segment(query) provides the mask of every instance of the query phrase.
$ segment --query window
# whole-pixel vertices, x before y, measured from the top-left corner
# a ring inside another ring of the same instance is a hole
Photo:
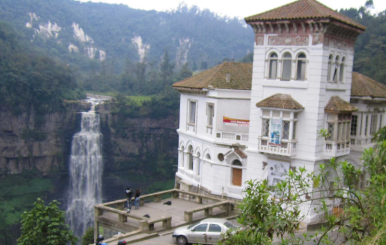
[[[332,79],[331,80],[332,76],[332,72],[333,68],[332,70],[333,64],[333,57],[332,53],[329,57],[328,67],[327,80],[327,81],[331,81]]]
[[[365,121],[366,119],[365,124],[365,130],[364,135],[367,136],[368,132],[367,134],[368,124],[368,118],[370,117],[366,116],[366,117]]]
[[[193,163],[194,165],[193,160],[193,147],[191,146],[189,146],[188,151],[188,159],[189,169],[192,170],[193,170]]]
[[[287,81],[291,80],[292,66],[292,55],[289,53],[285,53],[283,57],[283,63],[282,76],[282,80],[286,80]]]
[[[292,138],[295,139],[296,139],[296,124],[297,124],[296,120],[293,124],[293,134]]]
[[[337,82],[338,82],[338,77],[339,69],[338,71],[339,65],[339,56],[337,56],[335,60],[335,64],[333,66],[333,76],[332,81]]]
[[[269,79],[276,79],[277,77],[278,58],[277,54],[276,53],[272,53],[270,56],[269,61]]]
[[[221,227],[219,225],[215,224],[210,224],[209,229],[208,233],[209,232],[221,232]]]
[[[197,163],[198,161],[197,168],[197,175],[200,175],[201,171],[200,173],[201,169],[201,164],[200,153],[197,153]]]
[[[208,224],[201,224],[197,226],[191,231],[196,232],[206,232]]]
[[[182,145],[181,150],[181,167],[184,167],[184,148]]]
[[[283,133],[282,139],[285,140],[289,140],[290,124],[290,122],[288,121],[283,121],[283,131],[282,135]]]
[[[340,65],[339,81],[340,82],[344,82],[344,70],[345,56],[344,58],[343,56],[342,61]]]
[[[377,124],[378,120],[377,115],[371,115],[371,122],[370,129],[370,133],[372,136],[375,135],[375,134],[377,130]]]
[[[189,123],[194,124],[195,124],[196,114],[196,102],[190,101],[189,104]]]
[[[352,136],[356,136],[357,134],[357,123],[358,117],[357,115],[353,115],[352,117],[351,130],[351,134]]]
[[[213,126],[214,109],[214,105],[212,104],[208,104],[207,107],[207,116],[208,118],[207,125],[211,127]]]
[[[300,53],[297,58],[297,67],[296,80],[298,80],[302,81],[306,80],[306,64],[307,60],[306,59],[306,55],[304,53]]]
[[[205,158],[209,160],[211,160],[211,156],[208,154],[207,153]]]
[[[262,128],[262,136],[267,137],[269,136],[269,134],[270,120],[268,119],[263,119]]]
[[[333,140],[334,138],[334,123],[328,123],[328,132],[330,136],[326,139],[328,140]]]

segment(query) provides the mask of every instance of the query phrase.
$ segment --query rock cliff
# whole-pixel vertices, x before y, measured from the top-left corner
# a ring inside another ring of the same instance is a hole
[[[50,171],[60,168],[66,169],[70,150],[72,135],[80,128],[80,117],[78,112],[89,110],[91,104],[84,102],[64,102],[61,111],[47,114],[43,117],[36,116],[34,111],[29,112],[25,112],[19,115],[14,115],[11,110],[4,108],[0,108],[0,176],[6,174],[19,174],[26,170],[38,169],[43,175],[47,175]]]
[[[126,118],[116,114],[112,113],[112,104],[102,104],[97,106],[96,110],[101,116],[101,129],[103,136],[104,164],[103,196],[105,200],[112,200],[118,198],[123,198],[123,191],[128,186],[135,188],[139,187],[143,189],[157,181],[160,182],[160,190],[165,182],[174,180],[174,167],[177,163],[178,135],[176,131],[178,127],[178,116],[172,115],[159,119],[154,119],[150,117],[132,118]]]

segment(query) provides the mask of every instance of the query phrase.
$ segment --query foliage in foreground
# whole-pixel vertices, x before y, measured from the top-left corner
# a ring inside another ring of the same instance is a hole
[[[38,198],[36,202],[34,203],[34,207],[28,212],[23,213],[21,222],[22,226],[22,232],[21,236],[17,241],[18,245],[64,245],[68,243],[75,244],[77,239],[69,228],[65,223],[65,219],[64,212],[60,210],[58,206],[60,203],[55,200],[45,207],[44,201]]]
[[[321,164],[316,172],[309,172],[304,168],[290,169],[286,180],[274,186],[269,186],[267,180],[259,181],[248,181],[245,196],[240,205],[240,217],[237,221],[246,228],[240,231],[227,233],[225,237],[219,244],[271,244],[275,236],[279,238],[282,244],[302,244],[306,241],[312,241],[316,244],[386,244],[386,209],[385,205],[386,197],[386,139],[382,137],[385,127],[377,135],[378,142],[375,147],[365,150],[362,158],[364,163],[363,167],[356,167],[346,161],[339,162],[332,158],[329,163]],[[322,230],[312,235],[295,236],[296,230],[307,214],[311,214],[320,222],[324,223]]]
[[[83,236],[82,237],[82,245],[86,245],[93,244],[94,242],[94,227],[89,227],[85,232]]]

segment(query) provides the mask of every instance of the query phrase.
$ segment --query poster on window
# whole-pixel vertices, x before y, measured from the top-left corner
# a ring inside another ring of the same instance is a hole
[[[269,145],[274,146],[279,146],[281,145],[282,129],[282,119],[271,119],[270,122],[270,130],[269,135],[270,133]]]
[[[289,162],[284,162],[272,160],[269,160],[268,163],[268,177],[267,175],[269,185],[274,186],[278,183],[286,179],[288,175],[290,164]]]
[[[226,125],[231,125],[238,126],[249,127],[249,124],[250,120],[241,119],[237,119],[223,116],[223,124]]]

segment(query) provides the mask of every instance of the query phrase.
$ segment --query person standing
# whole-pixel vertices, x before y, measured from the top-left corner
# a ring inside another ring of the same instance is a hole
[[[138,187],[136,190],[135,197],[135,209],[138,210],[139,208],[140,195],[140,191]]]
[[[132,195],[133,193],[131,188],[129,187],[128,186],[126,190],[127,206],[127,213],[130,213],[131,207],[132,206],[131,203]]]

